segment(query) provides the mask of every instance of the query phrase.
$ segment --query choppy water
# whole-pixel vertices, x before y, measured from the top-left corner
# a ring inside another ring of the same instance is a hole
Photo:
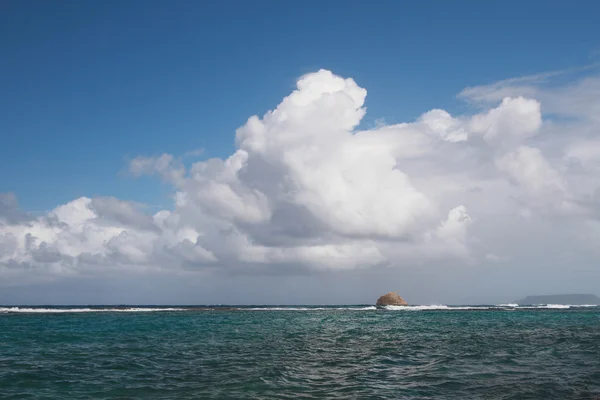
[[[139,398],[182,399],[303,398],[526,399],[600,399],[600,307],[533,306],[528,308],[506,305],[473,307],[417,306],[400,309],[377,310],[372,307],[286,307],[227,309],[173,308],[52,308],[0,307],[0,399],[38,399]]]

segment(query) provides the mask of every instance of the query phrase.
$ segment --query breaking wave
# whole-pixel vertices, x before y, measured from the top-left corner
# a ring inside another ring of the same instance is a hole
[[[567,309],[571,308],[571,305],[551,304],[547,304],[543,305],[527,306],[518,307],[521,308],[538,308],[557,309]]]
[[[241,311],[245,309],[253,311],[306,311],[343,310],[358,311],[377,310],[377,307],[373,306],[357,307],[332,307],[260,307],[244,308],[240,308]]]
[[[387,310],[412,311],[417,311],[450,310],[486,310],[491,308],[487,306],[459,306],[437,305],[416,305],[410,306],[385,306],[384,308]]]
[[[398,311],[432,311],[439,310],[450,311],[457,310],[455,311],[466,310],[526,310],[549,309],[564,309],[592,307],[598,307],[598,305],[573,305],[551,304],[529,305],[521,305],[514,303],[509,303],[507,304],[500,304],[492,306],[483,305],[469,306],[459,306],[437,305],[423,305],[401,306],[385,306],[384,309]]]
[[[460,311],[495,310],[502,311],[529,310],[585,308],[600,307],[596,305],[566,305],[556,304],[522,305],[514,303],[506,303],[508,304],[487,305],[432,305],[386,306],[381,307],[369,306],[193,306],[171,307],[129,307],[125,306],[121,307],[30,307],[15,306],[11,307],[0,307],[0,314],[25,313],[45,313],[49,314],[56,313],[104,313],[109,312],[126,313],[192,311],[374,311],[378,310],[387,311]]]
[[[0,307],[0,313],[86,313],[109,312],[150,312],[173,311],[184,311],[186,308],[160,308],[138,307],[123,307],[101,308],[52,308],[30,307]]]

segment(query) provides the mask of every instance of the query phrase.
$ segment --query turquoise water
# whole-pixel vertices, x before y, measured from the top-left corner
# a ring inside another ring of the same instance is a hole
[[[399,398],[430,399],[593,399],[600,396],[600,307],[558,309],[505,307],[492,308],[381,310],[363,307],[217,310],[180,309],[172,311],[92,310],[0,308],[0,399],[134,399],[351,398],[395,399]]]

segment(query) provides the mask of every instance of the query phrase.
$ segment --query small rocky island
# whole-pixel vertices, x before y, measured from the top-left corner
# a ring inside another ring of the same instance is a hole
[[[379,298],[376,303],[376,306],[380,307],[385,306],[407,306],[408,304],[406,301],[395,292],[389,292],[380,297]]]

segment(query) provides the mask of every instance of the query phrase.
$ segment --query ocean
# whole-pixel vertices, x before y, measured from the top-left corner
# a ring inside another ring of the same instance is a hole
[[[600,307],[547,305],[526,307],[509,304],[496,306],[418,306],[378,310],[371,306],[283,307],[0,307],[0,399],[296,399],[593,399],[600,398]]]

